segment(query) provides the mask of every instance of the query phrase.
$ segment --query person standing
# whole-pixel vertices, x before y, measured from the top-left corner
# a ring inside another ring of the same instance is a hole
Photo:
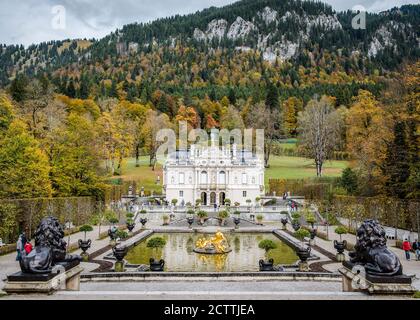
[[[410,260],[410,252],[412,248],[410,242],[406,239],[405,239],[402,245],[402,249],[405,251],[406,259],[406,260]]]
[[[21,235],[20,233],[18,240],[17,239],[17,244],[16,248],[17,252],[16,261],[20,261],[22,257],[21,254],[24,249],[24,247],[26,243],[26,238],[23,232]]]
[[[416,260],[420,260],[420,241],[418,238],[415,242],[414,240],[413,246],[412,246],[415,251],[416,256]]]

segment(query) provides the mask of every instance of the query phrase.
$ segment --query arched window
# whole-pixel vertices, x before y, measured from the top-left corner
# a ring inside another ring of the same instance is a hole
[[[226,184],[226,173],[224,171],[220,171],[222,172],[219,172],[219,184]]]
[[[200,183],[203,184],[207,184],[208,182],[207,183],[208,179],[207,173],[206,171],[202,171],[201,174],[200,179]]]

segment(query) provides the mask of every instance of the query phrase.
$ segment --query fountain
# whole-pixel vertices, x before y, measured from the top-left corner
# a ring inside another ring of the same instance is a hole
[[[197,253],[208,254],[224,254],[228,253],[232,251],[233,250],[229,247],[228,242],[224,235],[219,231],[217,232],[216,232],[215,236],[209,239],[203,238],[198,239],[196,243],[196,246],[193,251]]]

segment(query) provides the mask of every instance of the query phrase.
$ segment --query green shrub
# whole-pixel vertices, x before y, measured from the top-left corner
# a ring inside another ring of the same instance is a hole
[[[293,212],[295,213],[292,213],[292,218],[295,220],[299,220],[301,216],[302,215],[297,212]]]
[[[194,215],[195,213],[195,211],[191,209],[187,211],[187,214],[190,215]]]
[[[208,216],[206,215],[208,215],[206,211],[202,210],[200,210],[197,212],[197,216],[200,218],[204,218]]]
[[[311,225],[315,223],[316,221],[315,215],[312,213],[310,212],[306,214],[305,219],[307,223],[311,224]]]
[[[84,225],[79,228],[79,232],[89,232],[93,231],[93,227],[90,225],[86,225],[88,224]]]
[[[413,296],[413,298],[418,299],[420,299],[420,291],[416,291]]]
[[[134,214],[132,213],[127,213],[126,215],[127,216],[125,217],[129,219],[134,217]]]
[[[147,211],[143,209],[143,210],[140,211],[140,214],[146,214],[147,212]]]
[[[260,247],[258,248],[265,250],[266,257],[268,257],[268,252],[273,249],[277,248],[277,245],[273,241],[268,239],[263,239],[265,240],[260,241],[258,246]]]
[[[160,237],[154,237],[147,241],[147,247],[155,249],[162,248],[166,245],[166,240],[164,238]]]
[[[235,215],[240,215],[240,211],[236,210],[232,213]]]
[[[108,220],[110,222],[108,223],[115,224],[119,222],[119,220],[117,218],[113,217]]]
[[[128,238],[128,233],[125,231],[121,230],[117,230],[116,234],[117,238],[121,238],[119,239],[123,240],[125,239]]]
[[[262,214],[260,214],[256,216],[256,218],[258,221],[262,221],[264,217]]]
[[[305,238],[310,237],[310,232],[307,230],[303,228],[300,229],[294,233],[294,236],[300,240],[303,241]]]
[[[228,217],[229,217],[229,215],[228,211],[224,210],[223,211],[219,211],[218,216],[219,218],[224,219]]]
[[[171,203],[174,205],[176,205],[178,201],[178,199],[172,199]]]
[[[342,240],[342,236],[343,234],[347,234],[348,232],[347,228],[343,226],[339,226],[333,231],[340,236],[340,241]]]

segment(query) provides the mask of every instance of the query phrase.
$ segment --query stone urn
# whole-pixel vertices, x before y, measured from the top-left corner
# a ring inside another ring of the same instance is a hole
[[[115,230],[111,229],[108,230],[108,236],[109,236],[111,241],[116,240],[117,236],[117,230],[119,229],[115,228]]]
[[[313,240],[314,240],[317,234],[317,229],[311,229],[310,232],[310,239]]]
[[[299,222],[296,221],[292,223],[292,226],[295,231],[298,231],[299,230],[301,226]]]
[[[344,251],[347,245],[347,241],[346,240],[340,241],[334,240],[334,247],[337,251],[336,258],[338,262],[343,262],[345,259]]]
[[[311,247],[307,247],[299,246],[296,250],[296,254],[297,254],[300,260],[298,264],[299,270],[300,271],[309,271],[308,261],[307,263],[307,261],[310,256],[311,251]]]
[[[130,223],[132,224],[128,223],[127,224],[127,230],[128,228],[129,232],[132,232],[135,227],[135,223]]]
[[[192,217],[187,217],[187,222],[189,226],[189,228],[192,228],[192,224],[194,223],[194,218]]]
[[[287,218],[283,218],[282,217],[281,222],[283,225],[283,230],[286,230],[286,226],[288,222],[288,219]]]
[[[140,218],[140,223],[142,224],[142,228],[144,228],[146,223],[147,223],[148,219],[147,221],[147,218]]]
[[[123,260],[126,255],[128,251],[128,248],[125,246],[118,246],[118,245],[112,248],[112,249],[114,256],[116,259],[117,260],[114,267],[115,272],[124,272],[124,260]]]
[[[259,270],[263,272],[274,271],[274,261],[273,259],[269,259],[268,261],[261,259],[259,262]]]
[[[163,271],[164,271],[164,265],[165,263],[163,259],[157,260],[153,259],[155,258],[150,258],[149,263],[150,261],[150,271],[158,272]]]
[[[117,260],[118,261],[123,261],[123,260],[126,255],[128,251],[128,248],[125,246],[120,246],[118,245],[112,248],[112,249],[114,256]]]
[[[238,228],[238,226],[240,223],[240,218],[238,217],[234,217],[234,220],[235,228]]]
[[[80,249],[81,249],[84,254],[85,254],[87,250],[91,247],[91,239],[85,240],[79,239],[78,241],[78,245]]]
[[[78,241],[78,245],[82,252],[81,256],[83,261],[86,262],[89,260],[89,256],[87,252],[86,252],[91,246],[91,239],[85,240],[79,239]]]

